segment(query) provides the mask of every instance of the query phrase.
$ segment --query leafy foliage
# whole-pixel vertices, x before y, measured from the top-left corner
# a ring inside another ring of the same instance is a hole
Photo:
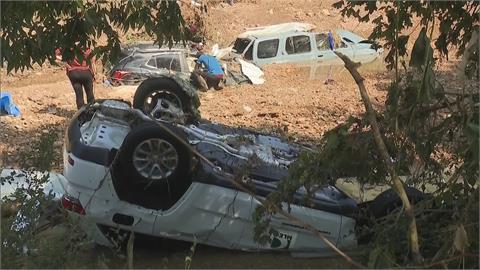
[[[52,167],[55,156],[54,144],[57,134],[53,132],[43,134],[38,142],[33,143],[29,153],[20,153],[29,155],[23,158],[31,169],[19,171],[14,171],[9,175],[0,178],[0,182],[3,189],[5,184],[11,184],[10,187],[18,186],[14,193],[8,196],[2,193],[1,204],[2,208],[1,231],[1,245],[2,253],[0,265],[2,269],[19,268],[63,268],[69,266],[76,260],[71,258],[78,250],[78,244],[85,239],[85,234],[81,230],[77,223],[72,220],[64,220],[64,214],[58,210],[58,201],[54,201],[54,194],[46,194],[44,187],[50,176],[49,171]],[[62,240],[51,243],[38,234],[44,229],[61,221],[66,221],[62,225],[66,232],[58,235]]]
[[[435,43],[435,47],[440,53],[448,58],[448,53],[450,46],[454,46],[458,48],[458,55],[462,55],[475,27],[479,24],[480,20],[479,16],[480,6],[478,1],[352,1],[342,0],[334,4],[334,7],[340,9],[342,16],[353,17],[362,22],[372,21],[375,26],[369,38],[384,40],[386,49],[389,49],[386,59],[389,68],[394,68],[396,59],[396,55],[402,57],[407,55],[406,45],[410,36],[409,34],[403,34],[409,28],[413,26],[414,17],[422,18],[419,23],[422,27],[427,29],[435,20],[439,22],[439,35]]]
[[[2,11],[1,22],[2,28],[1,47],[2,67],[5,63],[8,71],[29,68],[35,63],[40,65],[47,61],[54,65],[55,59],[55,48],[62,48],[64,59],[73,59],[74,55],[82,58],[81,48],[94,47],[93,55],[103,59],[105,63],[107,59],[116,59],[120,53],[120,44],[119,33],[124,33],[131,29],[141,29],[154,38],[159,45],[166,44],[171,46],[176,42],[184,40],[187,30],[177,1],[87,1],[77,0],[70,1],[1,1],[0,7]],[[106,44],[101,44],[98,39],[104,39]],[[78,46],[74,46],[76,42],[80,42]],[[74,48],[73,52],[68,48]]]
[[[445,267],[478,267],[479,149],[479,95],[476,89],[465,88],[460,91],[447,90],[438,82],[434,68],[433,48],[431,44],[435,18],[440,20],[440,36],[435,43],[435,49],[446,55],[448,46],[457,46],[461,54],[475,28],[473,23],[478,23],[478,2],[408,2],[342,1],[336,4],[345,16],[352,16],[361,21],[369,21],[371,16],[377,15],[373,21],[376,25],[369,38],[382,38],[389,49],[386,60],[396,71],[396,78],[389,88],[384,111],[376,116],[379,127],[398,174],[407,176],[407,184],[432,192],[433,196],[415,207],[421,252],[425,259],[423,266],[437,266],[440,259],[455,258],[441,264]],[[314,153],[305,153],[290,168],[290,175],[278,185],[278,191],[269,195],[266,202],[282,206],[284,201],[291,203],[298,199],[293,194],[302,186],[310,195],[319,187],[331,183],[339,177],[356,176],[360,183],[388,183],[388,175],[375,147],[372,132],[364,119],[350,118],[347,122],[326,133],[320,142],[318,151]],[[411,264],[407,234],[410,224],[403,211],[399,209],[382,220],[370,220],[371,243],[364,261],[372,268],[402,267]],[[404,62],[405,73],[398,73],[398,62],[407,55],[407,41],[412,36],[400,34],[407,28],[413,26],[413,16],[419,16],[423,27],[414,44],[408,68]],[[276,212],[267,205],[256,210],[254,217],[258,225],[256,235],[259,240],[271,228],[270,219]],[[444,22],[445,16],[449,17],[450,26]],[[438,42],[443,37],[447,43]],[[378,15],[377,10],[386,15]]]

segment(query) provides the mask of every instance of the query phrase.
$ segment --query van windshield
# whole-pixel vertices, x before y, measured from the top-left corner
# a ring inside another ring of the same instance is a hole
[[[234,44],[233,50],[237,53],[241,54],[242,53],[243,53],[247,46],[250,44],[251,40],[247,38],[237,38]]]

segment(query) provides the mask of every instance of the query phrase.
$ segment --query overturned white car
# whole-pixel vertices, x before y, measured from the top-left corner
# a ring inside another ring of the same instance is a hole
[[[172,121],[172,112],[181,112],[180,116],[189,113],[182,110],[187,107],[163,99],[175,100],[177,91],[169,91],[164,87],[157,87],[162,95],[151,95],[142,102],[136,101],[138,110],[123,101],[111,100],[98,101],[79,110],[73,118],[66,134],[64,156],[65,193],[61,200],[63,207],[75,216],[79,216],[85,229],[101,245],[115,245],[118,234],[130,232],[194,242],[231,249],[252,250],[285,250],[299,254],[319,255],[327,251],[328,246],[311,232],[280,216],[274,216],[271,224],[274,229],[267,244],[260,244],[254,240],[254,225],[251,215],[259,203],[255,198],[233,184],[230,175],[242,175],[241,183],[250,188],[255,195],[262,198],[276,190],[278,182],[287,175],[289,166],[296,160],[301,151],[312,151],[306,147],[289,144],[278,138],[242,129],[236,129],[209,122],[195,120],[179,123]],[[359,207],[356,202],[335,186],[320,187],[307,206],[303,203],[306,193],[301,189],[296,192],[294,202],[291,206],[291,214],[309,223],[341,249],[357,246],[356,226],[358,219]],[[399,202],[392,192],[387,192],[374,201],[378,214]],[[160,79],[149,79],[143,84],[151,85]],[[148,92],[144,86],[138,89],[143,93]],[[253,158],[255,166],[250,166]]]

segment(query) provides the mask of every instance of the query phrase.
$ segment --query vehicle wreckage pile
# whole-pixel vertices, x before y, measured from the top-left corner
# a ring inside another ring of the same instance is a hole
[[[212,46],[210,54],[223,62],[223,70],[226,75],[224,81],[226,86],[245,83],[264,84],[264,74],[260,67],[275,63],[294,63],[310,67],[314,71],[323,66],[340,65],[344,63],[335,55],[334,50],[341,52],[355,61],[363,64],[372,62],[381,57],[383,50],[380,46],[357,35],[342,29],[332,31],[314,32],[315,26],[310,24],[294,22],[251,28],[238,36],[231,46],[222,49],[216,44]],[[137,44],[124,49],[124,58],[108,72],[111,83],[115,85],[122,84],[138,84],[146,78],[174,73],[185,77],[194,71],[196,50],[204,46],[190,42],[185,46],[178,46],[174,48],[159,48],[151,43]]]
[[[66,132],[64,152],[64,174],[51,178],[45,189],[46,195],[54,193],[64,209],[71,215],[80,218],[82,227],[99,245],[118,246],[126,243],[118,240],[118,235],[132,232],[206,244],[223,248],[247,250],[287,250],[298,256],[317,256],[329,251],[328,243],[314,236],[313,232],[280,217],[274,218],[271,224],[275,230],[269,241],[262,243],[255,240],[254,231],[253,213],[263,197],[278,189],[278,183],[288,175],[288,168],[303,152],[313,151],[307,147],[286,142],[279,138],[244,129],[234,128],[204,120],[199,117],[196,90],[176,77],[161,76],[144,80],[137,89],[132,108],[129,102],[114,100],[99,100],[80,109],[73,117]],[[356,227],[361,220],[360,210],[368,206],[372,215],[379,218],[385,215],[389,205],[399,200],[384,200],[389,190],[370,202],[359,204],[340,189],[333,185],[319,187],[310,199],[306,201],[307,191],[301,187],[296,193],[290,212],[299,218],[311,220],[313,226],[337,247],[346,249],[355,247],[358,241]],[[412,188],[408,195],[415,200],[423,199],[423,194]],[[18,218],[24,218],[19,211]]]
[[[54,193],[55,197],[70,214],[81,218],[83,227],[97,243],[109,246],[120,245],[112,228],[120,228],[123,234],[130,231],[144,234],[204,243],[213,246],[246,250],[277,250],[287,249],[293,253],[319,255],[329,248],[321,239],[312,236],[312,232],[281,220],[274,223],[278,234],[265,243],[256,242],[254,235],[253,211],[261,203],[256,199],[275,191],[279,182],[287,176],[289,167],[303,151],[313,151],[308,147],[289,143],[279,138],[246,129],[234,128],[201,119],[198,108],[200,104],[197,90],[190,77],[194,64],[195,46],[177,46],[173,48],[155,48],[153,44],[145,43],[123,48],[124,57],[109,70],[108,79],[112,85],[139,84],[133,99],[133,109],[127,101],[101,100],[82,108],[73,117],[66,131],[64,154],[64,174],[51,177],[44,187],[46,194]],[[343,30],[321,33],[312,32],[313,25],[298,23],[287,23],[251,29],[240,35],[232,46],[222,49],[214,45],[210,54],[222,60],[226,76],[225,85],[246,83],[260,84],[264,83],[261,67],[273,63],[298,63],[313,67],[338,64],[332,49],[341,50],[359,62],[368,62],[377,59],[382,52],[374,44]],[[305,202],[306,190],[297,190],[292,212],[299,217],[316,217],[314,224],[337,247],[351,248],[357,244],[355,229],[360,205],[334,185],[319,188],[309,203]],[[373,200],[372,204],[386,203]],[[16,188],[9,186],[10,193]],[[20,211],[17,215],[22,220]]]

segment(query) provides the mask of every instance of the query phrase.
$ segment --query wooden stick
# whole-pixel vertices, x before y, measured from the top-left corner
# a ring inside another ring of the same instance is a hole
[[[412,206],[405,191],[403,181],[398,177],[391,157],[389,154],[380,132],[376,118],[376,114],[374,110],[367,91],[363,82],[364,79],[357,70],[359,63],[355,63],[346,56],[339,52],[335,51],[335,54],[343,60],[345,64],[345,67],[351,74],[358,86],[362,100],[366,110],[366,117],[372,128],[372,130],[377,147],[383,161],[392,179],[394,188],[402,201],[407,216],[410,221],[409,228],[409,237],[411,250],[413,259],[416,264],[420,264],[423,260],[420,252],[416,222]]]

